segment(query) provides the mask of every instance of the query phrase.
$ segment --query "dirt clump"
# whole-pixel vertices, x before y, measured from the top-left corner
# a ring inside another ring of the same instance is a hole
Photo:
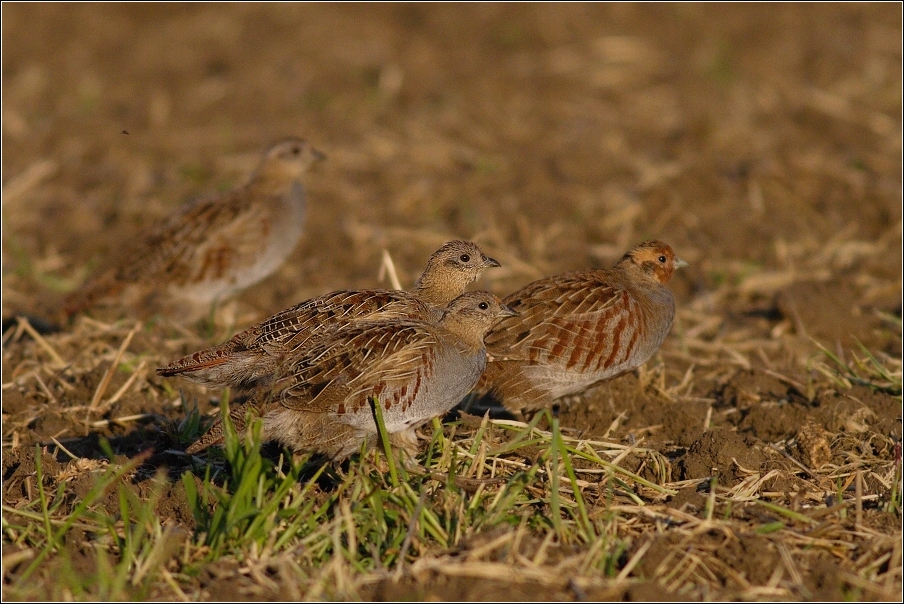
[[[730,486],[741,480],[753,472],[758,472],[767,460],[767,456],[763,451],[762,443],[754,438],[742,435],[727,429],[715,429],[705,433],[691,444],[687,452],[677,460],[678,475],[681,480],[694,479],[715,478],[720,484]]]

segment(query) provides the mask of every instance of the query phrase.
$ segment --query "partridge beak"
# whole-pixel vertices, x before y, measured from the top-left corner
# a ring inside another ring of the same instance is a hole
[[[502,317],[517,316],[521,313],[519,313],[510,307],[506,305],[502,305],[499,314]]]
[[[674,268],[681,268],[689,266],[689,263],[677,257],[675,257],[674,262]]]
[[[484,267],[501,267],[501,264],[496,260],[490,257],[484,257]]]
[[[324,153],[316,149],[312,149],[312,153],[315,161],[320,162],[320,161],[324,161],[327,157]]]

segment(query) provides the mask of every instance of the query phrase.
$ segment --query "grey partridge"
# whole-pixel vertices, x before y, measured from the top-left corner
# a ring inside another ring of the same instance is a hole
[[[143,314],[153,311],[178,311],[189,318],[205,312],[212,302],[225,298],[263,279],[275,270],[293,250],[301,234],[306,210],[306,196],[301,177],[315,161],[323,159],[323,155],[303,139],[291,138],[277,143],[269,148],[246,184],[224,195],[200,200],[181,209],[137,239],[137,244],[119,259],[68,297],[65,304],[65,312],[69,316],[99,304],[114,301]]]
[[[445,244],[431,256],[424,271],[411,292],[392,290],[337,291],[304,302],[285,310],[238,334],[223,344],[194,353],[156,370],[162,376],[179,376],[212,388],[231,387],[239,391],[249,390],[268,382],[286,351],[310,345],[334,328],[359,320],[392,319],[409,319],[433,322],[438,320],[447,304],[462,293],[486,268],[499,266],[498,261],[488,257],[473,242],[456,240]]]
[[[512,413],[528,412],[553,405],[558,399],[583,392],[589,387],[637,368],[651,358],[661,346],[672,325],[675,309],[673,295],[666,285],[675,269],[688,264],[675,256],[670,246],[659,241],[647,241],[630,250],[612,269],[584,270],[549,277],[531,283],[505,298],[503,302],[519,313],[498,323],[487,337],[488,365],[476,389],[477,394],[487,393]]]
[[[246,404],[232,407],[230,415],[238,430],[244,430],[247,416],[262,418],[262,440],[277,440],[296,451],[318,453],[339,460],[358,450],[364,442],[373,445],[378,432],[370,402],[381,405],[385,426],[394,445],[401,447],[413,456],[416,451],[416,429],[433,418],[445,414],[473,388],[486,365],[485,336],[497,320],[515,314],[494,295],[478,291],[465,293],[451,302],[436,323],[397,319],[357,322],[332,332],[312,346],[303,346],[287,353],[272,385],[257,392]],[[185,450],[193,454],[223,441],[223,426],[219,419],[208,432]]]

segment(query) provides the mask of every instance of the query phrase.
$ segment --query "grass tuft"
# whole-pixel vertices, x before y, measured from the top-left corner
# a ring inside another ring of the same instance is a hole
[[[880,353],[875,354],[871,352],[861,343],[857,342],[861,355],[851,352],[851,361],[846,362],[837,354],[832,352],[818,342],[814,341],[822,355],[832,362],[829,366],[816,360],[811,367],[820,372],[840,387],[850,389],[854,384],[866,386],[875,391],[885,393],[902,400],[902,366],[901,359],[896,359]]]

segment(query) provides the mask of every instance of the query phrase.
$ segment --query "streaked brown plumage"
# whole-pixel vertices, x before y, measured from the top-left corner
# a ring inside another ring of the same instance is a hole
[[[305,190],[300,179],[310,165],[325,157],[304,140],[292,138],[277,143],[269,148],[246,184],[224,195],[201,200],[185,207],[137,238],[138,243],[102,272],[70,295],[66,300],[65,311],[68,316],[102,303],[117,302],[140,314],[178,309],[181,318],[192,317],[208,311],[210,303],[229,296],[261,280],[275,270],[293,250],[301,234],[306,207]]]
[[[673,295],[665,285],[675,269],[685,265],[666,243],[649,240],[629,251],[613,268],[572,272],[537,280],[505,298],[503,302],[519,313],[498,323],[487,337],[488,366],[477,387],[477,393],[488,393],[512,412],[529,411],[550,406],[558,399],[581,392],[595,384],[632,370],[646,362],[660,347],[671,327],[675,311]]]
[[[468,292],[452,301],[435,324],[423,321],[399,320],[360,321],[334,331],[311,346],[302,346],[288,353],[271,386],[261,390],[246,404],[233,407],[229,415],[239,431],[244,430],[246,414],[262,418],[262,440],[276,440],[297,451],[314,452],[341,459],[358,450],[363,442],[373,445],[378,431],[369,401],[373,398],[380,403],[386,428],[394,444],[414,454],[417,441],[414,430],[431,419],[447,412],[473,388],[486,364],[485,335],[499,319],[514,314],[497,297],[486,292]],[[191,454],[223,441],[223,426],[218,420],[209,431],[186,450]]]
[[[445,306],[464,291],[486,268],[500,266],[497,261],[488,257],[472,242],[455,240],[445,244],[431,256],[424,271],[411,292],[383,290],[337,291],[300,303],[238,334],[223,344],[194,353],[157,370],[163,376],[181,376],[212,388],[230,387],[240,390],[248,390],[266,383],[273,374],[286,351],[312,345],[317,339],[335,328],[357,320],[408,319],[435,322],[439,319]]]

